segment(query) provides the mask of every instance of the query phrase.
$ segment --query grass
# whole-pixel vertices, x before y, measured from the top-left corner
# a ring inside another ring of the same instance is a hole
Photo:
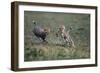
[[[32,46],[30,48],[26,47],[28,48],[25,48],[25,61],[34,61],[49,60],[57,60],[72,59],[85,59],[90,57],[89,52],[89,48],[79,48],[81,47],[73,48],[69,47],[69,48],[63,45],[56,44],[54,45],[55,44],[43,43],[36,43],[38,44],[34,43],[30,45]]]
[[[24,61],[34,61],[53,60],[76,59],[83,59],[90,58],[90,16],[89,14],[85,14],[69,13],[62,13],[46,12],[29,11],[25,11],[24,14],[24,24],[25,22],[24,27]],[[62,24],[65,25],[66,29],[66,32],[71,26],[72,28],[72,29],[70,33],[71,36],[75,43],[76,48],[65,46],[67,45],[63,45],[63,42],[56,37],[55,34],[57,31],[58,26]],[[34,24],[32,22],[34,19],[37,23],[37,25],[45,27],[50,28],[51,31],[49,35],[48,35],[46,39],[47,39],[48,43],[44,43],[40,41],[40,40],[36,38],[32,32],[33,28],[34,28]]]

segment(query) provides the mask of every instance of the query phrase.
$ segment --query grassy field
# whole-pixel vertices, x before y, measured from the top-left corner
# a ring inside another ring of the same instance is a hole
[[[41,43],[43,44],[33,44],[30,48],[26,48],[25,51],[25,61],[30,61],[45,60],[57,60],[72,59],[84,59],[89,58],[90,54],[89,53],[89,49],[87,48],[83,48],[79,47],[75,48],[66,48],[65,46],[49,44]]]
[[[62,60],[67,59],[65,60],[70,59],[83,59],[90,58],[90,15],[88,14],[82,14],[66,13],[56,13],[50,12],[52,13],[48,12],[39,12],[25,11],[24,14],[24,19],[25,17],[24,22],[24,61],[33,61],[50,60]],[[56,32],[59,25],[61,25],[61,24],[65,25],[66,29],[66,31],[69,30],[70,27],[72,27],[72,29],[70,33],[71,36],[75,43],[76,48],[69,47],[65,44],[64,46],[63,43],[64,45],[63,41],[59,40],[60,39],[55,36],[55,32]],[[44,43],[42,42],[37,38],[36,37],[32,32],[33,28],[34,28],[34,24],[31,22],[34,20],[38,23],[36,24],[44,27],[50,28],[51,32],[50,33],[47,37],[46,40],[47,38],[48,43]]]

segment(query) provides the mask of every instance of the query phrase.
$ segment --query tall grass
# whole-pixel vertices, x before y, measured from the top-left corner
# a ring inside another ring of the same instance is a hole
[[[41,12],[29,11],[25,11],[24,14],[24,19],[25,17],[24,22],[24,60],[27,61],[32,61],[49,60],[56,60],[73,59],[83,59],[90,58],[90,15],[88,14],[66,13],[61,13],[45,12]],[[62,24],[65,25],[66,28],[66,32],[71,26],[72,28],[72,32],[71,30],[70,34],[75,43],[76,48],[70,47],[69,47],[65,44],[64,44],[62,40],[58,40],[60,39],[56,37],[55,34],[57,31],[58,26]],[[31,22],[34,20],[38,23],[36,24],[41,26],[50,28],[51,32],[49,34],[46,39],[48,42],[49,43],[44,43],[42,42],[37,38],[36,37],[32,32],[32,31],[34,27],[33,23]]]
[[[57,60],[72,59],[85,59],[90,57],[89,50],[89,48],[84,48],[78,47],[74,48],[68,47],[70,48],[63,46],[65,45],[55,45],[57,44],[53,45],[50,44],[46,43],[48,44],[44,43],[41,43],[35,44],[36,43],[32,44],[30,48],[26,47],[28,48],[25,48],[25,56],[24,54],[25,58],[25,61],[32,61],[47,60]]]

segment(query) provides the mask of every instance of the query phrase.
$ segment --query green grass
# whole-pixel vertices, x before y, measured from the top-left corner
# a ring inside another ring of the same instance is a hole
[[[27,61],[32,61],[49,60],[56,60],[79,59],[83,59],[90,58],[90,15],[88,14],[66,13],[62,13],[46,12],[29,11],[25,11],[24,14],[24,24],[25,22],[24,27],[24,60]],[[57,31],[58,26],[62,24],[65,25],[66,29],[66,32],[71,26],[72,28],[72,29],[70,33],[71,36],[75,43],[76,48],[69,47],[65,44],[64,46],[63,43],[64,45],[63,41],[59,40],[60,39],[56,37],[55,34]],[[37,38],[36,37],[32,32],[33,28],[34,28],[34,24],[32,22],[34,19],[37,23],[37,25],[45,27],[50,28],[51,32],[49,34],[46,39],[48,42],[49,43],[45,43],[39,42],[41,41]]]
[[[31,44],[31,46],[32,47],[28,48],[29,47],[25,48],[25,61],[34,61],[49,60],[62,60],[66,59],[64,60],[69,59],[85,59],[90,57],[89,50],[89,48],[79,48],[81,47],[73,48],[69,47],[69,48],[63,45],[55,44],[56,45],[45,43],[38,43],[36,44]]]

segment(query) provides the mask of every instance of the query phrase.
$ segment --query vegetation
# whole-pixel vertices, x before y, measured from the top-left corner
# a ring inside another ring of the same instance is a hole
[[[73,59],[83,59],[90,58],[90,15],[88,14],[66,13],[62,13],[46,12],[41,12],[29,11],[25,11],[24,14],[24,19],[25,17],[24,21],[25,25],[24,23],[24,60],[27,61],[33,61],[50,60],[56,60]],[[57,31],[58,26],[61,25],[61,24],[66,26],[66,31],[69,30],[70,27],[72,27],[72,32],[71,30],[70,34],[75,43],[76,48],[70,47],[69,47],[65,44],[64,44],[63,40],[59,40],[59,36],[58,39],[55,34]],[[37,38],[36,37],[32,32],[33,29],[35,25],[32,22],[33,20],[36,21],[39,26],[41,26],[45,27],[50,28],[51,32],[49,34],[46,39],[47,39],[48,43],[44,43]]]

